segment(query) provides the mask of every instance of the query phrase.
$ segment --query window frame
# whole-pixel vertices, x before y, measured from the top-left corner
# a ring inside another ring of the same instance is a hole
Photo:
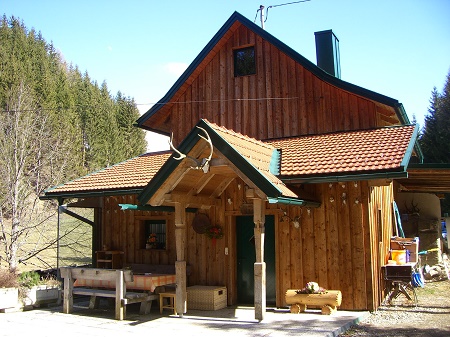
[[[164,242],[162,246],[157,240],[157,247],[150,249],[163,250],[167,250],[168,244],[168,238],[167,227],[168,223],[167,219],[163,218],[148,218],[142,220],[143,234],[143,248],[147,249],[146,247],[147,241],[151,233],[155,233],[158,240],[161,240],[161,238],[164,238]],[[163,231],[155,227],[159,225],[163,225]]]
[[[256,75],[257,70],[256,59],[256,49],[255,45],[245,45],[247,46],[242,46],[234,48],[233,49],[233,57],[234,77],[240,77],[247,76]],[[239,61],[243,62],[246,60],[239,60],[238,57],[238,53],[241,52],[245,52],[249,50],[252,50],[253,65],[250,70],[251,71],[245,71],[248,70],[245,66],[238,67],[238,63]],[[239,69],[242,68],[244,69]]]

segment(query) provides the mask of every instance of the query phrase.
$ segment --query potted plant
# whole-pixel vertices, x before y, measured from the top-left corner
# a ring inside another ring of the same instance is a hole
[[[0,310],[4,311],[11,308],[16,308],[18,305],[18,296],[19,292],[18,291],[19,285],[18,281],[17,274],[13,273],[8,270],[4,269],[0,269]]]
[[[31,271],[27,272],[20,273],[18,280],[20,287],[20,298],[24,307],[38,307],[44,304],[58,303],[59,304],[61,296],[61,286],[59,281],[54,277],[48,276],[43,278],[37,271]]]
[[[158,242],[157,241],[157,237],[155,233],[151,233],[148,238],[147,241],[146,245],[146,249],[156,249],[157,247]]]

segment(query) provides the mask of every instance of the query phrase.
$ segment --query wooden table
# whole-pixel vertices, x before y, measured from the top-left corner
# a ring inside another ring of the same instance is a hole
[[[157,287],[176,283],[176,274],[148,274],[133,274],[133,281],[129,282],[126,282],[126,288],[132,290],[139,290],[143,291],[154,292]],[[107,288],[115,288],[114,282],[97,280],[84,279],[82,280],[76,280],[73,286],[82,287],[91,287],[98,288],[102,287]]]

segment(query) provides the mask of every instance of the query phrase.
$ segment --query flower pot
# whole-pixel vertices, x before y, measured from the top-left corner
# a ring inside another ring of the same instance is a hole
[[[0,288],[0,310],[4,311],[6,309],[12,308],[16,308],[18,305],[18,288]]]
[[[46,304],[59,303],[61,297],[60,294],[60,290],[57,286],[38,285],[26,290],[24,294],[24,298],[22,299],[24,306],[31,306],[38,307],[41,305]]]

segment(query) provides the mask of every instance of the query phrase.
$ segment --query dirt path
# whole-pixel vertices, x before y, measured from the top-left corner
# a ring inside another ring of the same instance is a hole
[[[418,300],[418,306],[409,305],[395,306],[381,306],[377,312],[373,313],[365,320],[345,333],[338,336],[342,336],[354,337],[358,336],[373,337],[421,337],[425,336],[442,337],[450,336],[450,280],[442,280],[444,281],[427,282],[424,288],[420,288],[416,289]]]

